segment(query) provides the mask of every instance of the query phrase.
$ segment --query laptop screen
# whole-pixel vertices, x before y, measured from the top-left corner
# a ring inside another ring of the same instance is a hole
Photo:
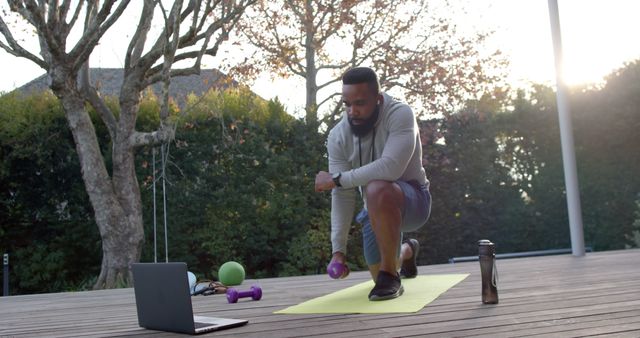
[[[149,329],[168,331],[191,333],[195,332],[192,306],[187,277],[187,265],[183,262],[175,262],[171,263],[136,263],[132,265],[133,272],[134,288],[139,325]]]

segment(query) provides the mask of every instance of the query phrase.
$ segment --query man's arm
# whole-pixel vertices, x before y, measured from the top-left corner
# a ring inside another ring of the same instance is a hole
[[[356,199],[356,192],[354,188],[350,188],[334,187],[332,191],[331,222],[331,231],[332,253],[340,252],[346,254],[348,235],[355,209]],[[353,169],[346,154],[345,147],[334,133],[330,133],[328,141],[329,169],[329,173],[343,173]],[[342,184],[342,177],[340,181]]]

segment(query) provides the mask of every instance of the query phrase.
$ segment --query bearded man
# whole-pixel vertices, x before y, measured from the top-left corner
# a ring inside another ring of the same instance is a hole
[[[416,117],[409,106],[380,91],[380,86],[377,75],[372,69],[363,67],[349,69],[342,77],[342,100],[345,110],[343,118],[329,133],[328,141],[329,171],[318,171],[315,181],[315,191],[332,191],[331,218],[332,263],[346,264],[348,235],[355,210],[357,189],[364,200],[364,206],[355,219],[362,225],[364,256],[375,285],[369,295],[369,300],[374,301],[396,298],[403,294],[401,278],[415,278],[418,273],[416,263],[420,245],[416,239],[402,240],[402,233],[415,231],[427,223],[431,208],[431,196],[429,192],[429,182],[422,164],[422,149]]]

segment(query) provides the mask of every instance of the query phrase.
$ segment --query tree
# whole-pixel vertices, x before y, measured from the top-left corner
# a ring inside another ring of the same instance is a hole
[[[585,231],[585,242],[596,250],[624,249],[625,236],[631,233],[634,219],[635,201],[640,191],[640,178],[637,174],[640,169],[640,157],[636,148],[640,141],[640,135],[637,131],[640,126],[640,84],[640,59],[626,64],[606,77],[607,84],[599,90],[583,90],[572,93],[572,109],[574,116],[576,155],[581,193],[583,220]]]
[[[110,108],[89,81],[89,57],[108,29],[121,18],[131,0],[124,0],[116,5],[116,0],[71,2],[20,0],[7,0],[10,10],[17,14],[21,24],[29,25],[37,35],[40,47],[39,53],[28,51],[15,37],[4,19],[9,17],[5,12],[0,19],[0,47],[10,54],[31,60],[46,71],[50,79],[50,87],[61,102],[76,146],[85,187],[94,210],[95,218],[102,240],[102,267],[94,288],[110,288],[131,281],[130,264],[139,260],[143,238],[142,210],[139,187],[135,172],[134,150],[141,146],[168,142],[174,136],[174,128],[170,119],[168,89],[171,77],[199,73],[203,55],[215,56],[219,48],[244,11],[254,0],[224,1],[192,0],[185,4],[178,0],[167,11],[161,1],[145,0],[140,11],[139,20],[127,49],[124,65],[124,78],[118,104],[119,111]],[[135,129],[141,93],[153,83],[163,83],[159,127],[153,132],[140,132]],[[111,168],[107,167],[105,159],[101,152],[95,129],[85,106],[87,102],[97,111],[109,131],[111,146]],[[154,16],[160,13],[162,26],[155,40],[149,39]],[[192,66],[175,70],[174,64],[180,61],[191,61]],[[80,37],[72,45],[71,33],[79,33]],[[75,28],[77,21],[84,17],[83,28]]]
[[[417,0],[409,1],[376,0],[358,1],[318,0],[280,0],[276,1],[262,1],[251,9],[240,23],[242,31],[250,43],[258,49],[251,62],[245,62],[237,69],[238,73],[255,75],[258,71],[266,69],[282,76],[299,76],[306,80],[306,107],[307,120],[316,120],[318,110],[323,104],[335,102],[334,97],[340,95],[331,85],[339,81],[343,72],[350,67],[366,65],[376,69],[384,89],[397,91],[417,107],[425,107],[417,110],[423,114],[443,112],[484,90],[486,85],[497,81],[497,77],[489,75],[488,70],[498,66],[500,62],[496,55],[482,55],[478,48],[488,34],[480,34],[470,37],[461,36],[449,19],[438,17],[424,1]],[[340,105],[336,105],[328,119],[339,117]]]
[[[522,214],[524,204],[514,178],[507,167],[499,159],[501,155],[500,138],[500,115],[495,108],[501,105],[488,95],[478,101],[470,101],[464,109],[454,114],[448,114],[444,118],[421,121],[421,136],[423,147],[423,160],[431,185],[430,190],[432,194],[432,213],[424,229],[415,234],[424,246],[424,253],[420,256],[421,264],[441,263],[454,256],[477,254],[477,240],[486,238],[498,243],[500,251],[517,249],[518,239],[525,237],[516,228],[522,228],[523,222],[515,222]]]
[[[564,180],[562,166],[562,158],[555,95],[552,89],[538,84],[528,95],[523,91],[519,91],[512,103],[514,111],[501,114],[498,137],[500,150],[500,156],[497,160],[508,170],[513,182],[525,205],[518,218],[514,218],[512,223],[504,225],[505,234],[512,236],[513,248],[519,251],[564,248],[569,245],[569,232]]]

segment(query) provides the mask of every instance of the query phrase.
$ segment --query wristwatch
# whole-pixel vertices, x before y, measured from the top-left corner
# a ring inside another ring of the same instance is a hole
[[[340,180],[342,173],[340,172],[336,173],[333,173],[332,176],[333,181],[337,187],[342,187],[341,182],[340,184]]]

